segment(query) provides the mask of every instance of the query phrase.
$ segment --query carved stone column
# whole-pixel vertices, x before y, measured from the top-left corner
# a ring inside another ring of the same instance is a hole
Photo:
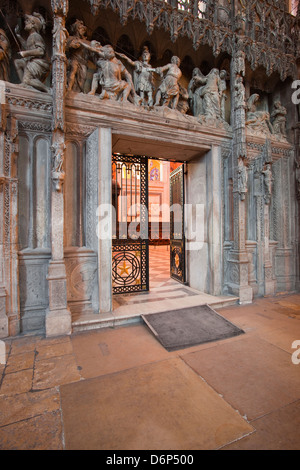
[[[252,288],[249,284],[248,265],[249,261],[246,246],[246,226],[247,208],[246,204],[247,182],[248,173],[247,168],[246,141],[245,106],[245,88],[243,83],[243,79],[245,71],[245,54],[241,51],[237,49],[231,62],[231,82],[232,112],[231,117],[233,132],[233,147],[232,151],[233,165],[233,200],[234,222],[233,233],[234,237],[233,246],[229,259],[230,275],[229,287],[234,295],[238,295],[240,304],[252,302],[253,293]]]
[[[267,139],[265,144],[264,161],[264,167],[262,171],[263,178],[264,210],[264,237],[263,241],[264,245],[264,285],[265,295],[274,295],[276,290],[276,281],[274,280],[273,271],[270,243],[270,207],[273,185],[272,166],[271,168],[272,157],[271,142]]]
[[[295,161],[295,189],[297,201],[296,204],[296,290],[299,291],[300,289],[300,122],[298,122],[294,130],[294,140],[296,148]],[[298,13],[300,19],[300,3],[299,1]]]
[[[4,175],[5,144],[6,117],[5,104],[5,82],[0,81],[0,220],[4,222],[4,195],[5,191],[4,188],[6,179]],[[8,337],[8,328],[7,305],[7,292],[5,287],[4,270],[4,252],[5,230],[5,223],[1,223],[0,230],[0,338]]]
[[[52,178],[51,201],[51,244],[52,256],[49,266],[48,274],[49,290],[49,309],[46,316],[46,335],[51,336],[71,333],[71,314],[67,304],[67,294],[66,271],[64,256],[64,204],[63,191],[64,173],[63,169],[65,146],[65,101],[66,79],[67,61],[65,53],[66,35],[65,22],[68,11],[68,0],[51,0],[54,22],[53,37],[52,74],[53,100],[52,141]]]

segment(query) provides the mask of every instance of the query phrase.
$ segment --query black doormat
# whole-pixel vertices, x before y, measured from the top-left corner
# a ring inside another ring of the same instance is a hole
[[[209,342],[216,341],[240,335],[245,332],[239,328],[213,310],[210,306],[205,305],[153,314],[142,315],[143,320],[167,351],[172,351],[198,345]]]

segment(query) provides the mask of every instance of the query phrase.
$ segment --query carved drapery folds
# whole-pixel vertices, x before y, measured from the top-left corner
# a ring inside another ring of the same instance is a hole
[[[25,30],[28,34],[26,41],[20,34],[20,30],[18,24],[14,30],[20,43],[22,50],[18,51],[21,58],[19,58],[14,61],[17,73],[21,82],[22,86],[36,89],[43,92],[48,92],[49,88],[44,83],[50,71],[50,64],[46,54],[46,46],[42,34],[45,30],[45,20],[41,14],[35,12],[31,15],[25,15]]]

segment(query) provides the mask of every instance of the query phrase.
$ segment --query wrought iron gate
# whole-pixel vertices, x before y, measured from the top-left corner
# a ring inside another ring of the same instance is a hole
[[[112,157],[112,174],[113,178],[112,197],[114,208],[113,227],[112,258],[113,294],[140,292],[149,290],[149,258],[148,235],[148,159],[144,157],[115,154]]]
[[[182,283],[186,283],[185,264],[185,245],[184,222],[184,165],[181,165],[170,174],[170,250],[170,274],[172,278]]]

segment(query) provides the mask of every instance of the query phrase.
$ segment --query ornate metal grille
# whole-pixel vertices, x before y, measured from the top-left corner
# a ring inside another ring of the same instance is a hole
[[[172,172],[170,176],[170,204],[171,208],[170,215],[170,269],[171,277],[180,282],[185,283],[186,279],[185,268],[185,246],[184,223],[184,165],[182,165]]]
[[[112,253],[113,293],[129,293],[149,290],[149,265],[148,242],[148,159],[143,157],[113,154],[112,159],[113,191],[112,196],[115,211],[114,224]]]

